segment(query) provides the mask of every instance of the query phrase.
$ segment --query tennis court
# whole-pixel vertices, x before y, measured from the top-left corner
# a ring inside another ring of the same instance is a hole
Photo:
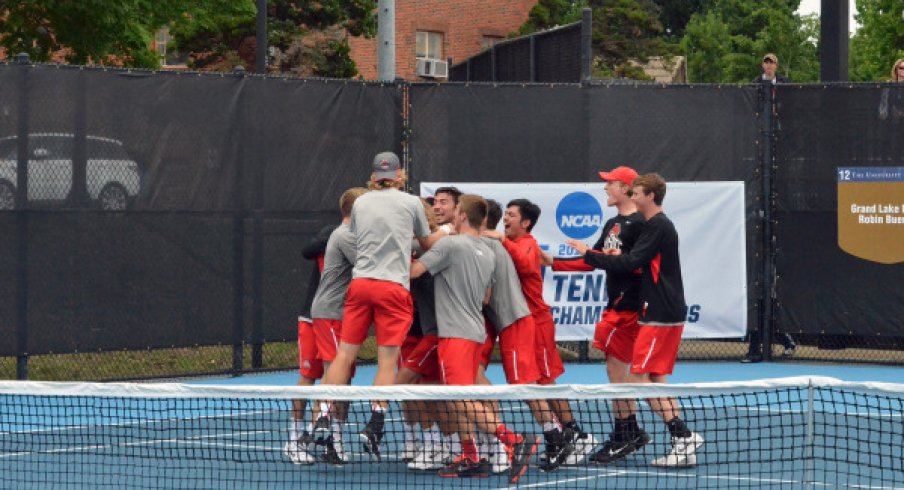
[[[290,399],[299,393],[287,387],[295,382],[294,372],[236,378],[195,380],[185,384],[158,383],[140,384],[0,383],[0,488],[312,488],[332,488],[470,486],[484,488],[509,486],[506,475],[477,479],[448,480],[431,473],[409,471],[398,458],[403,431],[397,403],[392,405],[380,464],[363,452],[356,436],[368,418],[371,393],[365,386],[343,390],[315,389],[309,395],[352,400],[344,441],[350,464],[340,467],[323,464],[300,466],[290,464],[281,451],[288,436]],[[904,420],[904,385],[894,385],[899,368],[761,364],[753,368],[737,364],[679,364],[675,379],[686,384],[669,388],[670,392],[630,392],[635,396],[676,394],[689,425],[706,439],[693,469],[662,469],[649,466],[649,461],[667,450],[669,443],[664,425],[642,403],[639,420],[654,440],[639,452],[610,466],[580,464],[544,474],[533,464],[517,485],[526,488],[831,488],[838,487],[879,489],[904,488]],[[611,430],[610,399],[630,396],[609,386],[562,386],[542,395],[568,399],[583,429],[601,439]],[[499,399],[504,421],[521,432],[538,431],[522,399],[539,396],[536,387],[497,387],[484,389],[464,388],[457,391],[479,391],[480,399]],[[569,365],[563,382],[600,381],[604,371],[600,365]],[[742,380],[769,377],[775,372],[799,377],[767,382],[734,381],[711,384],[716,376]],[[417,390],[399,389],[378,394],[393,400],[425,396]],[[361,385],[372,379],[373,367],[363,366],[356,378]],[[430,397],[465,396],[441,386]],[[492,367],[488,375],[494,382],[502,379],[501,371]],[[811,375],[817,373],[851,381],[844,382]]]

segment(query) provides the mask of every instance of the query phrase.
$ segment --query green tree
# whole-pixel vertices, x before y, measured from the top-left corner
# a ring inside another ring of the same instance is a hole
[[[686,28],[682,46],[688,61],[688,77],[691,82],[722,83],[740,83],[749,82],[761,72],[761,56],[769,51],[777,54],[780,61],[779,73],[788,77],[795,82],[817,81],[819,74],[817,49],[818,33],[818,20],[813,17],[800,18],[796,13],[800,0],[708,0],[703,11],[693,15]]]
[[[654,0],[660,9],[660,21],[662,24],[667,38],[671,41],[678,42],[683,36],[687,25],[691,17],[698,12],[702,12],[706,0]]]
[[[855,18],[861,26],[851,40],[850,51],[850,76],[853,81],[867,81],[886,80],[890,78],[892,65],[898,59],[904,58],[904,0],[857,0]]]
[[[593,28],[592,39],[594,55],[594,72],[595,76],[647,79],[641,68],[629,62],[634,60],[644,62],[651,56],[665,56],[678,54],[678,46],[666,40],[665,31],[660,18],[660,7],[652,0],[590,0],[589,4],[593,12]]]
[[[519,30],[515,35],[525,35],[559,26],[573,23],[581,20],[582,14],[582,10],[587,4],[587,0],[539,0],[535,6],[531,9],[528,20]]]
[[[357,72],[350,57],[346,35],[372,37],[376,32],[376,0],[322,0],[315,2],[301,2],[290,0],[268,0],[268,44],[286,54],[277,66],[281,71],[304,75],[335,77],[353,77]],[[172,29],[178,48],[182,51],[192,53],[192,66],[201,69],[231,69],[234,64],[254,65],[254,42],[256,27],[256,9],[249,12],[234,12],[212,15],[209,22],[194,22],[190,20],[177,25]]]

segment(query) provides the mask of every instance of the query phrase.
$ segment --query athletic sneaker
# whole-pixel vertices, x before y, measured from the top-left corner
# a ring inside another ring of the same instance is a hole
[[[500,474],[510,470],[511,466],[505,446],[502,442],[497,440],[489,443],[490,450],[488,456],[488,463],[492,474]]]
[[[511,462],[510,476],[509,483],[517,483],[520,478],[525,472],[541,441],[540,436],[523,436],[521,440],[508,448],[509,454],[509,458]]]
[[[416,439],[409,441],[405,441],[402,451],[400,453],[400,460],[407,463],[413,461],[416,456],[421,450],[421,446]]]
[[[360,435],[363,443],[364,452],[371,454],[372,458],[378,462],[381,461],[380,447],[379,446],[383,436],[384,423],[385,413],[374,411],[370,419],[363,430]]]
[[[590,455],[593,449],[599,443],[592,434],[580,431],[574,433],[571,443],[574,448],[573,452],[562,465],[569,466],[573,466],[581,464],[588,455]]]
[[[313,430],[313,441],[318,445],[326,445],[332,441],[331,421],[329,417],[325,415],[321,415],[316,421]]]
[[[316,460],[314,456],[308,451],[310,445],[305,441],[311,439],[308,433],[304,432],[302,437],[297,440],[287,442],[284,448],[284,453],[292,463],[300,465],[310,465],[314,464]]]
[[[634,453],[650,442],[651,438],[642,428],[639,432],[635,432],[632,438],[624,440],[616,440],[616,433],[611,434],[609,439],[599,451],[590,456],[590,461],[599,464],[608,464],[623,459],[629,455]]]
[[[568,439],[566,435],[562,430],[555,429],[543,432],[546,445],[544,462],[541,462],[540,469],[545,472],[549,472],[553,471],[563,464],[566,460],[574,451],[574,447]]]
[[[341,466],[348,463],[341,441],[331,441],[331,443],[326,446],[326,449],[322,456],[322,462],[336,466]]]
[[[665,456],[655,459],[651,462],[651,466],[683,468],[696,466],[696,450],[704,443],[704,439],[699,434],[692,432],[688,437],[674,437],[671,439],[672,447],[670,452]]]
[[[439,471],[438,475],[442,477],[453,478],[487,478],[489,475],[488,463],[484,460],[476,463],[464,456],[459,456],[451,463]]]
[[[426,444],[407,466],[409,470],[424,471],[442,469],[446,464],[444,461],[444,453],[441,448],[442,444]]]

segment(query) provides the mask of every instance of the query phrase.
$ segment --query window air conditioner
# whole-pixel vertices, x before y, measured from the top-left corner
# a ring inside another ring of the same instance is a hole
[[[428,58],[417,58],[416,67],[417,75],[424,77],[435,78],[448,78],[448,63],[444,61]]]

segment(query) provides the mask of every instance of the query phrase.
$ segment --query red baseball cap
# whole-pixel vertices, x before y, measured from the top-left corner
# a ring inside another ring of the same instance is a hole
[[[620,181],[630,186],[631,186],[634,180],[639,175],[636,171],[629,167],[624,166],[620,166],[609,172],[599,172],[600,178],[605,181]]]

